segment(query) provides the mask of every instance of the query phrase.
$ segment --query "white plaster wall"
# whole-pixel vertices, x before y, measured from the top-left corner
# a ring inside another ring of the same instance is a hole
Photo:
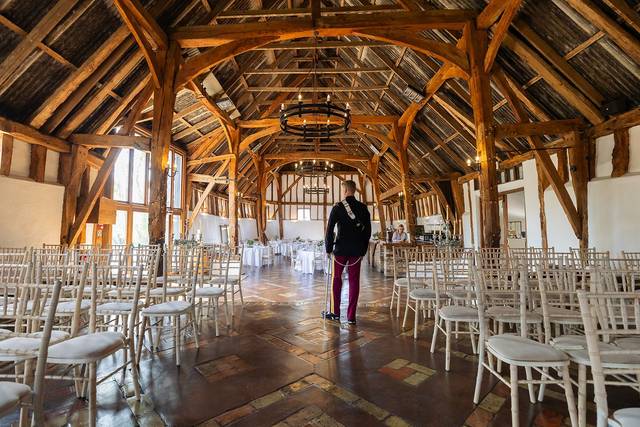
[[[41,246],[43,242],[50,243],[59,243],[60,233],[62,209],[62,205],[64,190],[63,186],[38,183],[23,179],[4,177],[0,177],[0,226],[0,246],[8,247]]]

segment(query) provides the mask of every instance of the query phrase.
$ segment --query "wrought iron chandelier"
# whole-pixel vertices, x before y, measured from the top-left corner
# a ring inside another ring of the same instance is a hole
[[[348,131],[351,124],[351,115],[349,103],[342,107],[331,103],[331,95],[327,94],[325,103],[316,101],[317,85],[317,61],[318,57],[317,36],[314,37],[313,67],[311,73],[313,77],[313,94],[311,102],[303,102],[302,93],[298,93],[298,102],[288,107],[283,103],[280,110],[280,127],[283,132],[292,135],[302,137],[305,141],[313,139],[327,140],[334,136]]]
[[[303,184],[303,190],[305,194],[325,194],[329,192],[329,187],[326,183],[325,179],[333,170],[333,163],[314,160],[305,162],[301,161],[295,163],[294,167],[297,174],[304,178],[308,178],[310,183],[311,184]]]

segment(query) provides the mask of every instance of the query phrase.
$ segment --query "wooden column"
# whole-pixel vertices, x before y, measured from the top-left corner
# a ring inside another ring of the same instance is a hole
[[[45,174],[47,152],[47,148],[43,146],[37,145],[30,145],[31,152],[30,153],[30,160],[29,177],[33,180],[37,182],[44,182]]]
[[[150,244],[165,244],[167,186],[167,173],[169,149],[172,137],[172,125],[176,92],[175,82],[180,58],[180,51],[177,44],[172,43],[166,52],[159,52],[158,57],[162,62],[161,86],[154,88],[154,103],[152,133],[150,152],[150,182],[149,225],[149,238]]]
[[[480,197],[482,216],[482,244],[486,247],[500,247],[500,230],[496,167],[495,140],[493,132],[493,112],[490,85],[490,75],[484,71],[484,60],[487,48],[488,39],[486,30],[477,30],[473,22],[464,27],[468,43],[469,58],[471,71],[469,81],[469,85],[474,113],[477,152],[480,158]]]
[[[371,163],[370,169],[372,174],[372,185],[376,207],[378,211],[378,215],[380,224],[380,230],[384,235],[386,232],[386,222],[385,218],[384,205],[382,204],[378,173],[379,171],[379,158],[374,156],[374,159]],[[382,238],[386,240],[386,236]]]
[[[229,180],[228,193],[229,243],[232,246],[238,246],[238,213],[237,198],[238,187],[237,183],[238,169],[238,153],[240,141],[240,128],[237,129],[230,129],[229,133],[231,138],[229,145],[232,156],[229,161],[228,166],[228,176]]]
[[[629,159],[630,155],[629,146],[630,143],[629,138],[629,128],[623,128],[614,130],[614,146],[612,154],[612,165],[613,165],[611,177],[620,177],[627,173],[629,168]]]
[[[83,176],[87,167],[88,150],[86,147],[74,144],[72,147],[71,155],[70,170],[62,172],[66,177],[66,184],[63,199],[61,226],[60,243],[63,244],[69,243],[69,237],[71,226],[73,225],[78,205],[78,195]]]
[[[539,212],[541,232],[541,243],[543,249],[548,249],[548,245],[547,226],[546,221],[545,198],[545,189],[548,187],[549,183],[544,173],[543,168],[538,159],[536,162],[536,166],[538,178],[538,195],[540,208]]]
[[[406,149],[401,149],[398,154],[401,174],[401,184],[404,202],[403,207],[405,214],[406,229],[409,233],[411,243],[415,241],[415,225],[416,225],[412,191],[411,182],[409,174],[409,167],[408,154]]]
[[[256,158],[257,174],[257,182],[258,196],[256,202],[256,221],[258,229],[258,238],[262,244],[267,244],[266,229],[267,222],[266,213],[266,186],[265,161],[260,157]]]
[[[461,182],[460,184],[456,176],[455,178],[450,180],[450,185],[456,213],[455,217],[456,225],[453,232],[462,236],[463,234],[462,218],[465,210],[464,193]]]
[[[572,182],[576,198],[576,208],[578,213],[579,233],[578,237],[581,248],[588,248],[588,191],[589,169],[589,141],[584,138],[580,132],[573,132],[567,136],[573,144],[569,144],[574,148],[569,148],[569,159]]]
[[[0,174],[5,176],[9,176],[11,167],[13,148],[13,136],[9,134],[4,133],[0,133],[0,142],[2,151],[0,163]]]
[[[280,239],[284,239],[284,225],[283,220],[284,222],[283,213],[284,213],[282,189],[282,176],[278,173],[274,173],[274,180],[276,187],[277,207],[278,223],[279,235]]]

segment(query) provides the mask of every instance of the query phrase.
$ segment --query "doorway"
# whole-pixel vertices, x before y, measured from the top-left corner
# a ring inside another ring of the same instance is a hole
[[[527,248],[526,215],[524,189],[521,188],[500,193],[499,198],[499,205],[501,229],[504,231],[501,234],[501,244],[506,248]]]

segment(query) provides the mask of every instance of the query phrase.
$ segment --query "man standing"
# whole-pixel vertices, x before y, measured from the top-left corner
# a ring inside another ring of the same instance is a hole
[[[345,267],[348,271],[349,289],[349,298],[347,314],[348,324],[356,324],[356,311],[359,293],[359,284],[361,260],[367,252],[369,240],[371,235],[371,225],[370,214],[366,205],[358,201],[354,196],[357,187],[353,180],[342,181],[343,200],[334,206],[330,214],[326,231],[325,244],[327,254],[333,253],[334,257],[332,284],[332,294],[330,312],[326,315],[327,319],[340,320],[340,307],[342,284],[342,273]],[[337,224],[337,235],[334,242],[334,228]]]

